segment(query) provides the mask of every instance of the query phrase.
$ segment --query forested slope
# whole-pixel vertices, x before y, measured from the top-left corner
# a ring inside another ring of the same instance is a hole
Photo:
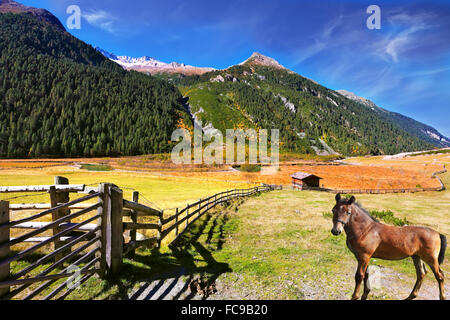
[[[14,158],[51,156],[56,157],[133,155],[166,152],[170,151],[169,139],[180,118],[186,118],[181,95],[175,87],[165,81],[157,79],[135,72],[128,72],[104,57],[92,47],[54,26],[28,15],[7,13],[0,15],[0,157]]]
[[[261,61],[270,61],[270,65],[265,66],[258,63],[253,63],[251,57],[246,63],[223,70],[211,72],[200,76],[172,77],[171,81],[179,86],[182,93],[189,98],[189,102],[192,112],[205,126],[209,125],[220,130],[230,128],[251,127],[265,129],[280,129],[283,150],[310,153],[327,151],[326,145],[344,155],[385,154],[433,148],[431,144],[407,132],[392,120],[382,117],[375,111],[347,98],[340,94],[286,69],[274,65],[273,59],[262,56]]]

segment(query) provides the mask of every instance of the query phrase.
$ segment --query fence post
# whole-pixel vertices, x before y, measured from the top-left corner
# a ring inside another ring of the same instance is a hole
[[[5,201],[0,201],[0,224],[10,223],[9,212],[9,202]],[[0,282],[9,278],[10,274],[10,263],[0,267]],[[0,229],[0,244],[7,243],[10,241],[10,228]],[[0,250],[0,261],[9,256],[10,250],[9,246],[7,246]],[[10,288],[9,287],[5,288],[0,288],[0,297],[4,296],[10,292]]]
[[[70,197],[69,192],[58,192],[55,186],[59,185],[68,185],[69,181],[67,178],[59,176],[54,176],[54,183],[55,185],[50,188],[50,195],[51,207],[55,207],[59,204],[66,203],[70,201]],[[64,208],[59,210],[52,213],[52,221],[54,221],[70,214],[70,208]],[[63,252],[55,256],[55,261],[60,260],[64,256],[70,253],[72,250],[68,249]],[[64,245],[64,242],[57,238],[54,243],[54,251]],[[53,227],[53,235],[55,235],[63,230],[60,226]],[[65,222],[70,224],[70,221]]]
[[[110,191],[110,199],[109,216],[107,230],[108,237],[107,250],[107,263],[110,271],[110,275],[114,276],[120,271],[123,259],[123,247],[124,243],[123,236],[123,192],[117,186],[111,186]]]
[[[161,248],[161,244],[162,240],[161,235],[162,237],[162,222],[164,211],[161,211],[158,218],[158,224],[157,237],[158,241],[157,246],[159,248]]]
[[[132,242],[136,242],[137,235],[137,231],[138,230],[134,229],[130,231],[130,241]],[[137,213],[135,210],[131,210],[131,218],[132,222],[136,224],[138,221]],[[139,193],[138,191],[134,191],[133,193],[132,200],[133,202],[138,203],[139,201]],[[134,258],[135,256],[136,249],[132,249],[134,250],[130,251],[129,256],[130,258]]]
[[[201,211],[202,199],[199,199],[198,210],[197,218],[198,217],[200,217],[201,213]]]
[[[178,236],[179,232],[179,227],[178,223],[179,217],[178,218],[179,210],[180,209],[176,208],[175,221],[176,226],[175,231],[175,235]]]
[[[99,185],[98,190],[101,194],[99,196],[98,200],[100,204],[99,208],[97,209],[97,213],[101,216],[98,222],[100,229],[97,233],[97,236],[100,237],[100,241],[97,243],[97,247],[101,249],[96,253],[96,257],[101,259],[96,263],[96,267],[99,271],[99,275],[101,278],[105,278],[107,274],[107,243],[108,233],[107,229],[109,217],[108,213],[110,204],[110,184],[103,183]]]
[[[189,223],[189,219],[187,218],[186,217],[186,221],[185,227],[184,231],[185,230],[188,228]],[[188,204],[186,211],[186,216],[187,217],[188,217],[189,213],[189,211],[190,205]]]

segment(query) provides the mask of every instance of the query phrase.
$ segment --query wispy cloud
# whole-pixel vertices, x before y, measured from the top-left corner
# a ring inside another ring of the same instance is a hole
[[[332,46],[332,36],[334,31],[342,22],[343,16],[341,15],[336,18],[324,26],[323,29],[314,36],[314,43],[307,47],[300,50],[296,55],[296,64],[299,64],[308,59],[318,54],[331,46]]]
[[[406,52],[422,45],[420,39],[420,32],[430,29],[433,27],[431,22],[433,17],[430,14],[424,13],[413,15],[402,12],[400,13],[389,16],[388,21],[388,29],[391,31],[380,41],[380,45],[377,52],[382,58],[387,59],[395,63],[399,62],[400,56],[401,55]]]
[[[117,20],[117,18],[113,15],[107,12],[102,10],[101,10],[96,11],[84,12],[83,11],[82,16],[88,23],[92,25],[100,28],[106,31],[111,33],[115,33],[116,31],[114,24]]]

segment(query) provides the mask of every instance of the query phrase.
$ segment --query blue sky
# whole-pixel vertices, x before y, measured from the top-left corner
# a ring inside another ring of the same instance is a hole
[[[256,51],[274,58],[289,69],[314,80],[332,89],[345,89],[372,100],[378,105],[392,111],[396,111],[433,126],[450,138],[450,1],[428,1],[400,0],[396,1],[316,0],[230,0],[226,1],[204,0],[146,0],[110,1],[102,0],[17,0],[27,5],[45,8],[54,13],[65,25],[68,15],[65,11],[69,5],[78,5],[81,9],[83,18],[80,30],[69,30],[72,34],[88,43],[119,55],[141,56],[146,55],[165,62],[177,61],[192,65],[225,68],[243,61]],[[366,25],[368,6],[374,4],[381,8],[381,30],[369,30]]]

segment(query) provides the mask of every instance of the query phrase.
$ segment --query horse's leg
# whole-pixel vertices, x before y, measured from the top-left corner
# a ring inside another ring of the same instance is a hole
[[[416,269],[417,280],[413,290],[410,295],[406,300],[412,300],[416,298],[421,287],[424,278],[426,274],[425,266],[419,256],[412,256],[413,261]]]
[[[370,259],[370,255],[363,255],[359,257],[358,258],[358,267],[355,276],[355,290],[352,296],[352,300],[358,300],[360,296],[360,293],[361,285],[364,279]]]
[[[439,285],[440,297],[441,300],[446,300],[444,284],[444,274],[442,270],[441,270],[438,262],[437,259],[434,259],[433,263],[429,263],[429,265],[434,274],[437,281]]]
[[[364,292],[362,297],[361,300],[367,300],[367,298],[371,290],[371,288],[369,278],[369,269],[367,266],[366,272],[364,278]]]

